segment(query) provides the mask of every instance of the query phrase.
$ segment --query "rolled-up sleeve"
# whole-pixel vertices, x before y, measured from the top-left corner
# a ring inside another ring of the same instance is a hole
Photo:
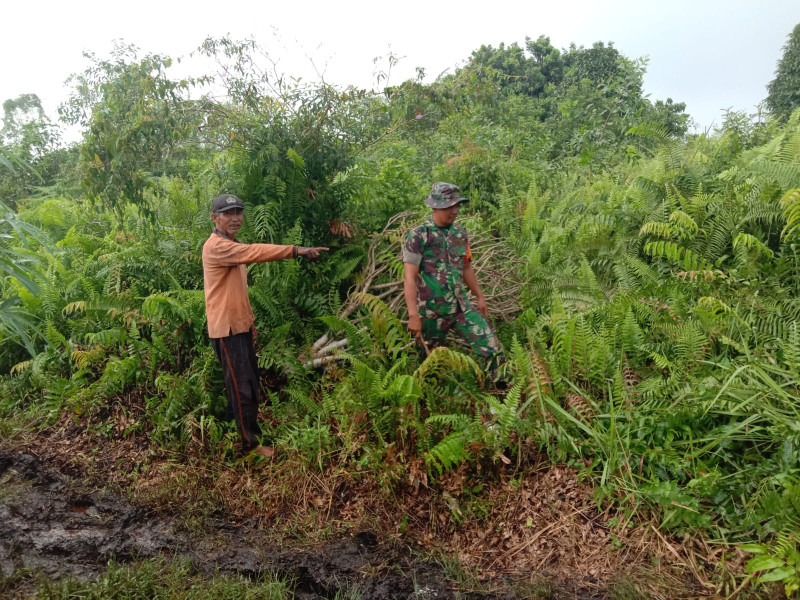
[[[407,236],[403,248],[402,258],[403,262],[407,262],[416,266],[420,266],[422,261],[422,249],[421,236],[416,231],[412,230]]]

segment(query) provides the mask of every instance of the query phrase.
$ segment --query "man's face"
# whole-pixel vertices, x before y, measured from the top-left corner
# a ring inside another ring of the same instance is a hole
[[[243,221],[243,210],[239,208],[234,208],[223,212],[217,213],[212,213],[211,218],[216,224],[220,232],[227,237],[233,238],[240,229]]]
[[[433,209],[433,216],[435,224],[441,227],[445,227],[453,224],[457,218],[460,208],[460,203],[447,208],[441,209]]]

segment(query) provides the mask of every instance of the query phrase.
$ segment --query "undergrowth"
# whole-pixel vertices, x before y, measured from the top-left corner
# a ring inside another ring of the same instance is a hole
[[[95,581],[90,582],[68,578],[56,583],[32,573],[26,580],[0,580],[0,591],[5,585],[8,593],[13,593],[14,588],[32,587],[37,600],[152,600],[181,598],[187,600],[217,600],[221,598],[233,600],[288,600],[294,597],[292,579],[268,573],[252,577],[218,573],[209,577],[198,573],[187,561],[159,559],[152,559],[123,565],[112,560]]]
[[[643,65],[604,47],[572,49],[547,86],[534,90],[481,49],[470,65],[430,85],[409,80],[383,96],[275,81],[253,66],[253,44],[208,39],[203,51],[230,67],[229,104],[181,97],[189,82],[173,85],[134,61],[96,64],[84,83],[97,84],[82,154],[85,196],[63,197],[54,185],[21,197],[0,221],[0,368],[0,435],[54,423],[64,416],[93,426],[96,434],[117,441],[143,434],[159,450],[235,463],[234,436],[226,417],[221,375],[206,335],[200,249],[209,232],[207,201],[221,189],[237,192],[247,204],[243,241],[331,246],[332,252],[318,264],[288,261],[249,267],[263,387],[265,435],[312,476],[338,470],[369,479],[386,497],[427,486],[433,489],[451,474],[468,471],[477,485],[511,468],[523,473],[544,461],[568,464],[594,483],[598,508],[612,506],[676,539],[703,540],[711,564],[727,553],[752,553],[748,574],[730,574],[737,586],[781,580],[788,595],[797,591],[800,472],[800,300],[800,111],[784,121],[756,122],[732,112],[714,133],[688,135],[676,105],[656,107],[641,95]],[[519,315],[498,328],[507,354],[505,394],[492,389],[476,359],[451,346],[420,355],[384,292],[400,280],[397,256],[371,254],[370,236],[423,197],[431,176],[458,183],[470,199],[469,232],[499,239],[520,258],[521,293],[507,313]],[[366,262],[373,266],[373,293],[349,294]],[[315,342],[323,336],[338,343],[319,369],[313,366]],[[602,76],[590,69],[592,52],[617,56]],[[106,151],[148,138],[146,157]],[[149,125],[168,118],[170,101],[182,116],[160,128]],[[86,99],[79,94],[70,101],[76,120]],[[466,521],[482,518],[477,499]],[[539,53],[550,41],[539,40],[530,48]],[[729,590],[731,578],[711,584]],[[175,138],[161,138],[173,126]]]

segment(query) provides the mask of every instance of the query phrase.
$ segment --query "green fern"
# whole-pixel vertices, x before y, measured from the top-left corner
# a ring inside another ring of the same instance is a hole
[[[673,239],[675,235],[672,224],[661,222],[650,222],[643,225],[640,230],[640,235],[652,235],[668,239]]]
[[[781,233],[782,237],[787,237],[793,234],[800,224],[800,188],[794,188],[789,190],[781,197],[780,202],[786,224]]]
[[[691,250],[671,242],[663,241],[646,243],[643,249],[646,254],[652,256],[666,259],[682,267],[688,271],[706,270],[709,266],[707,262],[700,256]]]
[[[732,244],[735,252],[742,256],[746,254],[746,251],[750,250],[771,260],[774,256],[773,251],[766,246],[753,235],[741,232],[735,237]]]
[[[400,353],[410,345],[411,340],[405,328],[395,313],[391,311],[382,300],[370,294],[355,292],[350,297],[365,306],[372,314],[372,330],[378,339],[379,344],[389,353],[392,358],[396,358]]]
[[[466,458],[466,454],[464,440],[460,433],[453,433],[445,437],[428,451],[425,456],[425,462],[429,470],[435,469],[439,475],[446,471],[454,468],[461,464]]]
[[[437,379],[446,374],[458,373],[463,374],[468,374],[479,380],[483,379],[484,374],[476,362],[470,357],[457,351],[444,347],[436,347],[416,370],[413,375],[418,382],[422,383],[429,379]]]

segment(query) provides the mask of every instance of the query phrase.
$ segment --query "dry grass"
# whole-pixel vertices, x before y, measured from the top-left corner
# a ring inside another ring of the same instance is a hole
[[[221,514],[269,531],[278,538],[305,545],[346,533],[368,529],[426,551],[454,557],[479,580],[490,583],[506,576],[521,582],[545,576],[559,586],[593,588],[600,591],[618,588],[620,599],[634,588],[642,598],[725,598],[723,582],[730,590],[733,575],[741,573],[745,556],[709,547],[700,539],[676,540],[658,530],[645,514],[622,510],[618,505],[597,505],[592,484],[580,481],[576,469],[544,463],[519,473],[504,465],[480,476],[463,469],[445,475],[434,485],[406,485],[393,489],[380,486],[376,476],[344,468],[347,461],[329,463],[323,473],[308,467],[300,456],[284,452],[276,460],[258,462],[248,458],[232,458],[230,448],[208,449],[195,439],[184,453],[168,453],[151,445],[145,434],[137,433],[115,439],[97,436],[65,412],[57,425],[36,435],[20,436],[7,442],[94,486],[110,485],[127,492],[132,501],[181,516],[188,528],[203,528],[209,515]],[[728,570],[725,577],[719,576],[720,563]]]

